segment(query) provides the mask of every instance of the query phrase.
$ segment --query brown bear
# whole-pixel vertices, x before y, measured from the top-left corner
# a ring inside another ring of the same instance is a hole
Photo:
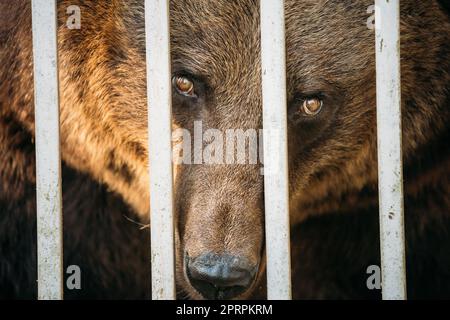
[[[380,298],[380,291],[367,288],[367,267],[379,264],[376,135],[374,31],[369,26],[371,1],[285,0],[286,26],[289,133],[290,211],[292,230],[293,298]],[[64,207],[65,265],[80,265],[82,272],[82,290],[65,290],[66,298],[147,298],[149,291],[149,261],[148,229],[141,227],[148,222],[147,124],[144,15],[144,0],[124,1],[60,0],[59,7],[59,49]],[[408,294],[410,298],[450,297],[450,218],[448,136],[450,92],[450,22],[447,2],[403,0],[401,6],[403,144],[405,179],[405,206]],[[175,194],[177,251],[177,287],[180,298],[206,299],[263,298],[265,293],[264,193],[261,164],[183,163],[177,166]],[[212,129],[224,132],[230,129],[257,130],[262,128],[259,0],[170,1],[173,86],[173,126],[194,132],[195,123],[202,122],[202,132]],[[0,178],[0,298],[32,298],[36,295],[34,130],[30,0],[12,1],[1,0],[0,5]],[[67,28],[67,7],[77,5],[81,14],[81,28]]]

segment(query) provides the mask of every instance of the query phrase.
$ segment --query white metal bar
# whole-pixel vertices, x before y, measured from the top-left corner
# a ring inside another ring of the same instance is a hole
[[[32,0],[32,22],[34,66],[35,129],[36,155],[37,213],[37,242],[38,264],[38,299],[45,300],[55,300],[63,298],[63,278],[62,215],[61,182],[60,144],[59,131],[59,96],[57,46],[57,17],[56,0]]]
[[[175,299],[174,235],[173,212],[172,148],[171,141],[171,85],[169,17],[169,0],[145,0],[145,7],[147,62],[148,120],[149,132],[149,161],[150,193],[151,247],[152,265],[151,269],[152,285],[152,298],[156,300],[170,300]]]
[[[377,83],[377,114],[379,201],[382,278],[382,293],[383,299],[388,300],[406,299],[405,245],[404,226],[402,150],[401,111],[401,86],[400,63],[400,8],[398,0],[376,0],[375,4],[376,16],[376,61]]]
[[[287,142],[287,111],[285,29],[284,0],[261,0],[261,44],[262,76],[264,144],[264,171],[265,205],[267,268],[267,290],[268,299],[275,299],[286,300],[291,299],[291,278],[289,212]]]

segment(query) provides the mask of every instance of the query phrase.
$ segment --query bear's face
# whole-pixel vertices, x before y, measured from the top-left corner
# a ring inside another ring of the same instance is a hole
[[[372,177],[370,167],[374,165],[369,152],[374,141],[373,137],[375,109],[374,72],[374,32],[367,27],[369,1],[350,9],[345,4],[320,1],[287,1],[286,9],[290,187],[292,205],[314,205],[333,189],[339,188],[334,183],[359,176],[361,187]],[[217,1],[192,4],[188,1],[178,1],[172,5],[173,103],[174,120],[177,127],[186,128],[194,136],[194,121],[201,122],[203,131],[217,128],[222,135],[204,138],[204,157],[215,138],[223,142],[224,160],[228,150],[226,129],[257,130],[262,129],[262,109],[259,4],[255,1]],[[178,273],[185,290],[193,297],[219,298],[246,297],[262,277],[264,269],[264,203],[262,165],[250,164],[248,152],[245,164],[184,164],[178,169],[176,196],[180,242],[178,256]],[[308,212],[297,213],[293,220],[299,220]]]
[[[218,163],[197,164],[194,158],[195,148],[189,139],[186,144],[192,147],[192,163],[177,165],[175,199],[177,223],[177,282],[187,295],[194,298],[244,298],[250,296],[264,275],[264,202],[262,166],[250,162],[248,156],[243,163],[228,164],[225,159],[227,130],[260,130],[262,126],[262,110],[259,2],[254,0],[179,1],[171,1],[171,39],[173,84],[173,126],[187,131],[194,140],[196,125],[205,135],[200,147],[204,158],[210,145],[223,139],[223,156]],[[337,211],[342,194],[376,184],[375,83],[375,34],[368,26],[372,13],[367,10],[374,1],[306,1],[286,0],[287,89],[291,222],[297,223],[310,215]],[[62,35],[63,49],[81,45],[88,49],[62,57],[62,65],[72,66],[83,61],[84,68],[62,68],[62,122],[63,156],[66,161],[79,169],[90,172],[117,192],[144,217],[148,216],[147,125],[145,74],[145,47],[143,1],[128,3],[121,9],[122,23],[117,23],[114,17],[104,23],[104,38],[82,38],[96,27],[85,25],[78,37],[68,33]],[[437,70],[439,66],[426,49],[418,48],[414,37],[405,37],[407,45],[414,50],[403,55],[403,93],[411,105],[423,105],[432,84],[413,76],[426,60],[429,71]],[[429,123],[414,120],[420,109],[406,110],[408,124],[405,128],[405,154],[424,140]],[[415,15],[421,17],[420,22],[430,30],[439,30],[423,4],[404,1],[403,5],[410,15],[402,21],[407,25],[416,21]],[[415,94],[414,102],[409,97],[418,83],[424,91]],[[89,79],[81,84],[88,89],[80,93],[80,84],[72,79]],[[417,28],[416,37],[423,38]],[[436,93],[435,100],[442,98]]]

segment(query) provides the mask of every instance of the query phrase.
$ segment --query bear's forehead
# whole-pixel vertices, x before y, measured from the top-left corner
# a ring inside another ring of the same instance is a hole
[[[196,74],[204,74],[216,79],[217,82],[222,82],[224,78],[246,76],[254,74],[260,63],[260,31],[259,1],[251,0],[229,1],[231,0],[199,1],[178,0],[171,3],[172,53],[175,62]],[[340,1],[318,0],[286,0],[286,36],[288,75],[292,80],[301,81],[302,77],[311,77],[335,78],[346,74],[348,81],[353,81],[352,76],[356,77],[367,68],[372,61],[371,52],[374,41],[374,32],[367,27],[367,21],[370,16],[367,9],[374,1],[368,0],[354,2],[345,0]]]

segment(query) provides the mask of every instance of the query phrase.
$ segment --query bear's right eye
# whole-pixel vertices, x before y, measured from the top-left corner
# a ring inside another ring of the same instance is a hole
[[[177,92],[181,95],[192,98],[198,97],[197,96],[194,89],[195,89],[194,83],[192,80],[185,76],[174,76],[172,79],[172,83]]]

